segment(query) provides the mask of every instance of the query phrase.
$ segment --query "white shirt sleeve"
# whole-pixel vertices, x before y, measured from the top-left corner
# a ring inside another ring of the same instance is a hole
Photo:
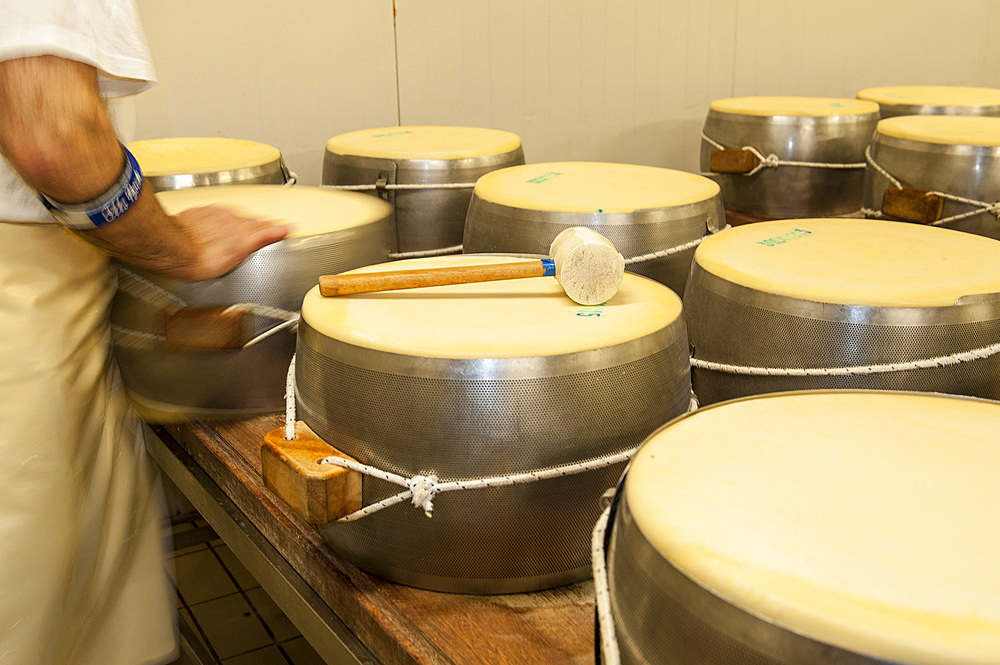
[[[110,98],[137,93],[151,86],[155,81],[155,73],[141,22],[132,0],[0,0],[0,61],[42,55],[53,55],[90,64],[99,71],[99,85],[102,96]],[[27,186],[6,160],[0,161],[0,220],[17,221],[52,221],[33,190]]]

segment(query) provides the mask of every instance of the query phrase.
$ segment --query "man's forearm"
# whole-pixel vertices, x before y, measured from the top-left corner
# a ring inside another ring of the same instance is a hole
[[[124,165],[124,155],[98,91],[96,70],[88,65],[50,55],[0,62],[0,149],[29,185],[62,204],[86,203],[108,191],[117,182]],[[79,233],[81,237],[128,263],[187,280],[208,279],[229,270],[251,252],[284,236],[285,230],[216,209],[207,214],[168,216],[161,208],[152,189],[147,184],[138,199],[126,213],[108,225]]]
[[[107,190],[122,171],[123,157],[112,125],[98,92],[96,70],[88,65],[52,56],[16,59],[0,63],[0,147],[28,184],[56,200],[70,204],[88,201]]]

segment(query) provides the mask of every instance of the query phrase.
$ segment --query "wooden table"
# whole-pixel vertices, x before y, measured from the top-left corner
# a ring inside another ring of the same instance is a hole
[[[484,596],[437,593],[397,585],[366,573],[340,558],[326,545],[317,529],[301,520],[262,484],[259,446],[265,433],[284,424],[279,414],[243,420],[156,426],[147,446],[156,461],[218,533],[328,663],[383,663],[387,665],[433,664],[593,664],[594,605],[591,582],[528,594]]]

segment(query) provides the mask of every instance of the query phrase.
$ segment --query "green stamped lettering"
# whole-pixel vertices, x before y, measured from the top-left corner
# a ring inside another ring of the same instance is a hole
[[[581,317],[602,316],[606,307],[606,303],[602,303],[597,305],[587,306],[582,307],[577,310],[576,315]]]
[[[532,183],[538,184],[546,182],[562,174],[559,172],[552,171],[528,180],[527,182]]]
[[[812,234],[812,231],[801,229],[795,229],[790,232],[762,240],[756,242],[756,243],[770,247],[781,245],[797,239],[805,237]]]

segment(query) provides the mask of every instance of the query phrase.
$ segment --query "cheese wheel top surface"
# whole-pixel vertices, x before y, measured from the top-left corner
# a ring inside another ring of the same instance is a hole
[[[400,126],[360,130],[334,136],[328,140],[326,148],[328,152],[378,158],[427,159],[457,159],[509,153],[521,147],[521,141],[519,135],[506,131],[482,128],[443,126]]]
[[[876,103],[864,100],[845,98],[775,96],[773,97],[742,97],[730,98],[713,101],[710,105],[711,110],[723,113],[758,116],[784,116],[817,117],[874,114],[880,110]]]
[[[474,193],[480,199],[512,207],[533,210],[583,213],[631,213],[642,209],[670,207],[709,200],[720,193],[719,185],[709,179],[698,175],[664,168],[627,164],[592,162],[551,162],[509,167],[486,174],[477,181]]]
[[[996,663],[1000,648],[1000,497],[996,478],[1000,477],[1000,404],[925,394],[833,391],[821,393],[778,394],[705,408],[656,432],[636,454],[625,484],[626,499],[639,529],[652,546],[691,578],[740,607],[823,642],[896,662],[918,665],[984,665]]]
[[[916,115],[888,118],[880,121],[877,126],[877,134],[924,143],[947,145],[962,145],[1000,147],[1000,118],[995,117],[941,115]]]
[[[235,185],[202,187],[158,192],[157,197],[166,212],[172,215],[190,208],[209,205],[220,205],[240,214],[281,222],[289,226],[289,238],[311,236],[365,225],[388,217],[392,213],[389,204],[375,197],[357,193],[301,186],[289,187],[278,185]]]
[[[706,238],[695,252],[695,261],[708,272],[729,281],[764,292],[818,302],[846,305],[901,307],[932,307],[953,305],[960,296],[1000,292],[1000,241],[980,236],[947,229],[896,222],[855,219],[803,219],[773,221],[738,226]]]
[[[681,301],[668,287],[636,275],[626,273],[618,292],[604,305],[582,306],[569,299],[554,277],[540,277],[331,297],[321,296],[316,286],[304,297],[302,319],[325,336],[361,347],[420,357],[469,358],[528,357],[566,354],[605,347],[637,339],[662,329],[680,316]],[[351,272],[391,271],[433,267],[513,262],[523,260],[504,256],[461,255],[401,261],[365,267]]]
[[[149,176],[178,175],[221,172],[266,165],[280,160],[281,156],[278,149],[270,145],[241,139],[202,137],[184,137],[134,141],[129,147],[139,163],[143,173]]]
[[[858,98],[886,105],[928,106],[956,106],[979,107],[1000,105],[1000,89],[973,87],[949,86],[890,86],[864,89],[857,93]]]

